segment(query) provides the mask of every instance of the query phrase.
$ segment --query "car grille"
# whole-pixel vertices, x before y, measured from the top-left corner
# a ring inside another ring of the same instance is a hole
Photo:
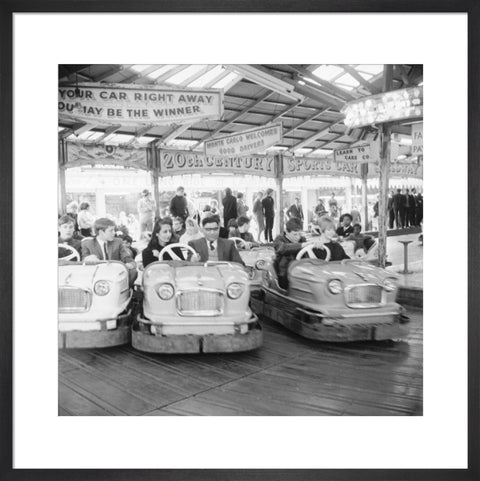
[[[205,316],[215,316],[223,313],[224,298],[222,292],[212,291],[201,290],[197,291],[190,291],[180,292],[177,298],[177,310],[180,315]]]
[[[375,285],[361,285],[359,286],[355,286],[345,289],[345,301],[348,306],[354,308],[363,308],[376,307],[382,304],[382,295],[383,291],[382,287]]]
[[[72,287],[61,286],[58,292],[58,298],[59,312],[85,312],[89,310],[92,302],[92,296],[90,290]]]

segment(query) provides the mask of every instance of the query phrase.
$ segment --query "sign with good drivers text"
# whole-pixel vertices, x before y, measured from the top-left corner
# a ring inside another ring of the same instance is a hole
[[[78,86],[58,87],[58,108],[59,118],[73,119],[90,123],[132,125],[147,124],[158,125],[181,124],[189,123],[204,119],[219,119],[223,113],[223,90],[217,89],[171,89],[139,86],[134,88],[116,84],[79,84]]]
[[[205,155],[230,156],[243,156],[262,151],[276,144],[282,140],[282,123],[273,123],[263,127],[248,130],[237,134],[233,134],[205,142],[204,147]]]

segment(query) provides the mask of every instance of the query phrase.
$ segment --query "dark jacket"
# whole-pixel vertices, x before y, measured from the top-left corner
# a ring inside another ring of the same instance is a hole
[[[351,224],[347,227],[341,226],[336,229],[337,236],[338,235],[344,237],[349,235],[353,233],[353,225]]]
[[[236,262],[242,265],[245,265],[237,250],[233,241],[219,237],[217,241],[217,253],[219,261],[232,262]],[[188,245],[192,247],[200,256],[200,262],[207,262],[209,258],[207,240],[204,238],[200,238],[189,242]],[[189,251],[189,260],[192,254]]]
[[[160,252],[164,248],[160,246],[157,248],[153,247],[149,247],[145,248],[142,252],[142,260],[144,269],[148,265],[159,260],[159,258],[153,255],[153,250],[157,250]],[[171,250],[182,260],[184,259],[182,251],[180,247],[175,247]],[[173,260],[169,254],[165,253],[162,260]],[[176,242],[171,242],[167,245],[175,243]]]
[[[274,199],[270,196],[268,196],[264,198],[263,197],[262,202],[263,212],[265,217],[268,218],[274,218],[275,214],[274,209]]]
[[[274,260],[274,267],[279,278],[287,278],[288,267],[291,261],[295,260],[297,254],[302,248],[302,243],[306,242],[306,240],[303,236],[298,243],[291,242],[287,237],[285,233],[283,233],[274,238],[273,246],[275,250],[276,256]]]
[[[304,218],[303,209],[301,205],[297,206],[296,204],[292,204],[289,208],[286,213],[289,218],[293,218],[294,217],[299,219],[303,221]]]
[[[232,195],[227,195],[223,198],[222,202],[224,210],[223,213],[224,222],[224,226],[227,228],[228,220],[237,218],[237,199]]]
[[[187,201],[185,197],[176,195],[171,200],[169,209],[172,217],[180,217],[185,220],[188,216],[188,212]]]

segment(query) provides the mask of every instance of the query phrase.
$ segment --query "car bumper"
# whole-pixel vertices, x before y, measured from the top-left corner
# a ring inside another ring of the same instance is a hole
[[[318,312],[303,308],[294,303],[274,294],[267,293],[266,295],[252,296],[251,303],[252,309],[257,313],[277,321],[289,329],[306,338],[322,341],[333,342],[342,342],[397,339],[405,338],[409,332],[408,318],[404,314],[404,309],[400,306],[395,308],[378,310],[355,310],[355,312]]]
[[[248,323],[243,325],[247,328],[244,333],[241,326],[236,326],[236,332],[229,334],[206,334],[202,335],[194,334],[181,334],[163,335],[152,329],[152,323],[139,315],[133,327],[132,334],[132,346],[141,351],[156,353],[203,353],[226,352],[236,352],[252,350],[261,346],[263,342],[263,333],[256,314],[252,314],[252,316]]]
[[[58,344],[59,348],[96,348],[111,347],[130,343],[131,335],[132,311],[130,310],[125,313],[120,315],[115,319],[102,320],[86,323],[81,328],[73,329],[66,323],[59,323]]]

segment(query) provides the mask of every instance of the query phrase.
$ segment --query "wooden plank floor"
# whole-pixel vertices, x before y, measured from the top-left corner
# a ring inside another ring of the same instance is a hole
[[[139,352],[128,346],[115,348],[59,351],[59,415],[146,415],[153,416],[176,415],[386,415],[423,415],[423,324],[421,311],[409,309],[411,331],[407,341],[332,344],[309,341],[268,320],[263,320],[264,334],[264,346],[252,352],[231,354],[175,355],[154,355]]]

